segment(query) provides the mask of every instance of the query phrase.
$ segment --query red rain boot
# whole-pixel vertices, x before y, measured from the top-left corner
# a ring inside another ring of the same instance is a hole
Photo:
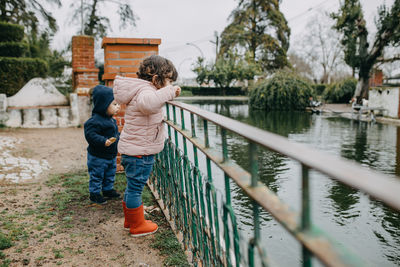
[[[130,227],[128,221],[126,212],[127,208],[126,203],[125,201],[122,201],[122,203],[124,214],[124,230],[125,230],[129,231],[130,229]],[[153,222],[150,220],[144,220],[147,222]]]
[[[124,214],[124,230],[129,230],[130,228],[128,221],[127,214],[127,209],[126,204],[123,200],[122,202]]]
[[[144,214],[143,205],[142,205],[137,208],[132,209],[126,208],[126,212],[128,220],[128,222],[130,226],[130,232],[131,236],[136,237],[144,236],[147,235],[152,234],[156,232],[158,228],[158,225],[150,221],[146,221],[144,218]]]

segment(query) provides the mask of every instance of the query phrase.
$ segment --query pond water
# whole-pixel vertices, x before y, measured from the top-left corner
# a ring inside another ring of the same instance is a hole
[[[370,124],[322,114],[318,115],[305,112],[277,112],[249,111],[247,101],[207,100],[184,100],[183,102],[220,114],[286,137],[291,141],[302,143],[322,151],[355,161],[364,166],[392,176],[392,179],[400,179],[400,129],[392,125]],[[400,213],[393,211],[378,201],[371,199],[366,195],[339,183],[315,171],[310,172],[311,208],[312,222],[336,241],[365,261],[367,266],[400,266]],[[301,167],[298,162],[268,150],[261,150],[258,155],[260,180],[278,195],[280,199],[296,211],[300,211],[301,195]],[[262,212],[261,225],[262,242],[269,258],[279,266],[299,266],[301,261],[301,246],[266,212]],[[237,187],[232,183],[232,199],[242,234],[241,239],[246,241],[252,234],[252,207],[249,198]],[[228,134],[228,146],[229,156],[245,169],[249,170],[248,152],[247,142],[239,136]],[[209,124],[210,141],[213,148],[221,149],[221,138],[216,127]],[[213,169],[214,175],[213,179],[219,194],[223,197],[224,187],[223,174]],[[196,124],[197,136],[202,137],[202,124],[199,120]],[[315,265],[321,265],[315,260]]]

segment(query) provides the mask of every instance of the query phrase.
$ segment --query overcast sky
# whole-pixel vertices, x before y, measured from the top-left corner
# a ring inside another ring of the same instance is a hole
[[[115,4],[109,4],[101,11],[104,16],[111,17],[112,31],[108,36],[113,37],[142,38],[161,38],[160,54],[172,60],[178,70],[181,77],[192,77],[196,76],[191,70],[191,66],[201,53],[210,61],[215,57],[215,45],[210,42],[214,39],[214,31],[221,33],[229,22],[228,18],[233,9],[237,6],[237,1],[231,0],[130,0],[132,9],[139,19],[135,28],[119,30],[119,23]],[[339,0],[282,0],[281,9],[291,28],[291,43],[296,42],[304,31],[307,23],[319,10],[330,11],[337,11],[339,6]],[[79,30],[80,19],[78,16],[74,21],[76,25],[72,25],[68,23],[72,15],[70,4],[73,0],[63,0],[63,7],[52,11],[59,25],[59,30],[53,41],[53,47],[62,50],[71,39]],[[385,3],[390,6],[394,0],[361,0],[368,26],[372,27],[378,5]],[[96,58],[104,58],[100,48],[96,50]],[[73,1],[79,3],[79,0]],[[186,45],[190,43],[195,45]]]

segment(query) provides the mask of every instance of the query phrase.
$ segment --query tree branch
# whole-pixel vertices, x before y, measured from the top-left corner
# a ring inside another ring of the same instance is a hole
[[[377,62],[384,63],[393,62],[399,60],[400,60],[400,55],[397,55],[391,58],[379,58],[378,57]]]

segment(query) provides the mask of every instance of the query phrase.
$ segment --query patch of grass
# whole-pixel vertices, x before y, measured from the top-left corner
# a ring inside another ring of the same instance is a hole
[[[64,258],[64,256],[61,252],[63,251],[59,249],[53,249],[53,252],[56,259]]]
[[[125,174],[121,173],[117,173],[115,178],[114,189],[119,192],[122,193],[123,193],[126,187],[126,181]]]
[[[7,259],[3,260],[3,261],[0,265],[0,267],[6,267],[10,266],[11,260],[10,259]]]
[[[86,173],[80,172],[76,174],[66,174],[58,176],[54,176],[46,182],[48,185],[52,185],[61,184],[66,190],[55,192],[53,195],[51,201],[51,205],[56,212],[63,212],[67,211],[71,204],[76,202],[80,202],[87,197],[88,193],[88,185],[89,177]]]
[[[0,250],[3,250],[9,248],[13,246],[13,244],[10,238],[5,235],[4,234],[0,232]]]
[[[50,231],[45,233],[47,234],[42,237],[46,238],[51,238],[54,234],[54,233]]]
[[[31,209],[27,209],[23,215],[25,216],[29,216],[34,214],[35,212],[35,211]]]
[[[50,176],[52,177],[45,182],[45,183],[48,187],[52,187],[57,184],[59,183],[59,176],[57,175],[52,175],[54,176]]]
[[[156,233],[153,244],[151,244],[151,247],[158,249],[162,255],[168,255],[164,262],[164,265],[169,266],[190,266],[187,261],[187,259],[177,239],[172,230],[169,229]]]
[[[144,206],[151,206],[156,204],[155,200],[150,190],[146,184],[142,193],[142,201]]]

